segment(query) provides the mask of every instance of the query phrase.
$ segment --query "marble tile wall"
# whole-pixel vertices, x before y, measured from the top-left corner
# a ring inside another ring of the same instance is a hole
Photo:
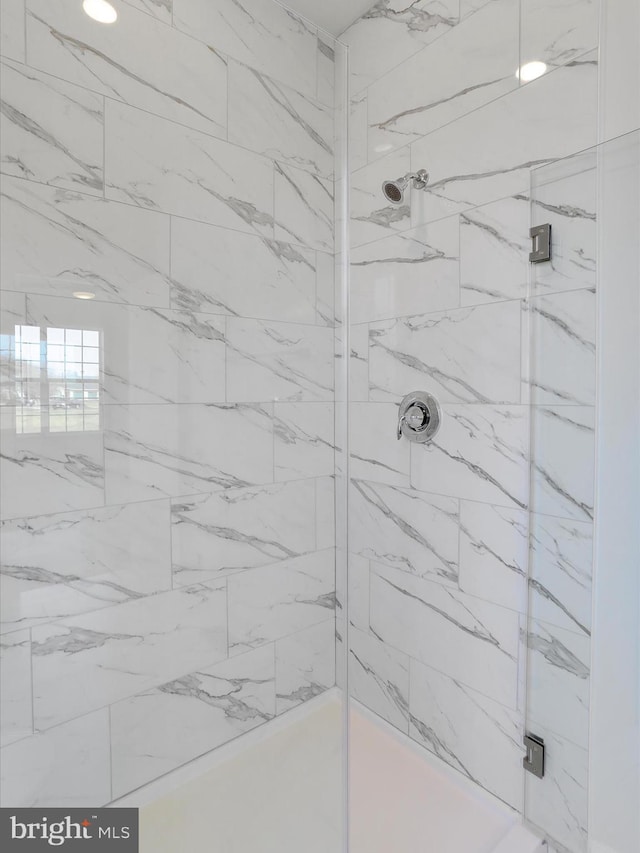
[[[113,0],[119,18],[113,26],[99,25],[68,0],[2,0],[2,45],[0,414],[2,419],[2,623],[2,805],[21,806],[100,805],[126,793],[321,693],[335,684],[334,378],[334,43],[272,0]]]
[[[586,151],[597,142],[598,4],[589,0],[552,4],[535,0],[422,0],[418,3],[378,2],[342,36],[351,47],[351,242],[351,434],[349,652],[351,694],[423,746],[516,809],[569,853],[586,852],[586,792],[594,436],[596,163]],[[432,392],[442,404],[442,429],[428,447],[396,441],[397,403],[417,388]],[[431,173],[427,191],[408,194],[398,208],[384,201],[380,182],[423,167]],[[548,776],[540,781],[522,772],[524,728],[542,735],[548,743]],[[550,221],[554,242],[553,261],[530,268],[529,226]],[[548,73],[530,82],[519,79],[518,67],[535,59],[546,63]]]

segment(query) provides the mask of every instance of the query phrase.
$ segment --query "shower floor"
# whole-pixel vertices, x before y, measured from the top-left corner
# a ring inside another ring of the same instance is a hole
[[[279,729],[205,768],[206,757],[181,770],[171,776],[161,780],[165,791],[157,795],[157,782],[121,801],[117,805],[140,805],[140,853],[339,853],[342,849],[342,792],[340,784],[342,765],[342,708],[337,694],[314,702],[311,710]],[[350,734],[351,764],[350,805],[351,853],[532,853],[543,849],[516,825],[516,814],[444,767],[423,758],[390,731],[365,714],[352,709]]]

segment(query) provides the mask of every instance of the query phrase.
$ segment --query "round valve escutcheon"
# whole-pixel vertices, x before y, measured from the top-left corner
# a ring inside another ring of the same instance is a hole
[[[407,395],[400,404],[398,418],[397,437],[399,441],[402,436],[413,442],[425,443],[431,440],[438,431],[441,421],[441,410],[438,402],[431,394],[421,391],[416,391]]]

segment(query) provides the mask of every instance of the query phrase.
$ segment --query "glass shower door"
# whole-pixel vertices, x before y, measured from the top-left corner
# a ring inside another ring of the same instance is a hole
[[[528,328],[529,400],[531,408],[531,448],[529,583],[529,609],[526,636],[527,672],[526,731],[544,742],[544,777],[525,773],[525,816],[563,851],[585,853],[589,842],[590,805],[600,805],[589,789],[597,780],[593,757],[617,740],[613,729],[594,725],[593,704],[600,715],[601,699],[623,684],[625,679],[602,666],[592,674],[592,661],[604,660],[599,652],[608,639],[618,608],[628,622],[627,633],[618,643],[618,659],[628,662],[627,682],[613,703],[632,704],[637,693],[638,591],[630,561],[601,559],[594,576],[594,542],[606,535],[606,515],[620,503],[620,494],[637,490],[637,437],[632,424],[637,423],[638,315],[638,136],[633,134],[532,172],[531,225],[551,225],[551,259],[532,264],[526,322]],[[606,397],[620,399],[617,436],[618,453],[629,460],[602,489],[595,489],[607,453],[616,453],[610,434],[601,431]],[[636,332],[628,334],[628,381],[604,368],[612,345],[616,347],[617,323],[623,335],[626,322]],[[620,745],[615,761],[623,766],[625,752],[637,755],[637,734],[626,728],[627,746]],[[621,538],[633,539],[634,522],[627,515],[628,526],[620,525]],[[603,311],[612,299],[619,316]],[[629,314],[624,317],[625,288]],[[615,183],[615,199],[609,185]],[[630,497],[621,503],[628,509]]]

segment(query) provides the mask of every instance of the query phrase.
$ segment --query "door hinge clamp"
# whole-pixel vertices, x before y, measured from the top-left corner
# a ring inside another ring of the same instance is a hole
[[[543,778],[545,767],[545,747],[543,739],[535,735],[528,734],[524,736],[524,744],[526,748],[526,755],[523,760],[523,765],[526,770],[539,778]]]
[[[529,256],[530,263],[539,263],[551,260],[551,224],[544,224],[530,228],[530,235],[532,242],[532,250]]]

